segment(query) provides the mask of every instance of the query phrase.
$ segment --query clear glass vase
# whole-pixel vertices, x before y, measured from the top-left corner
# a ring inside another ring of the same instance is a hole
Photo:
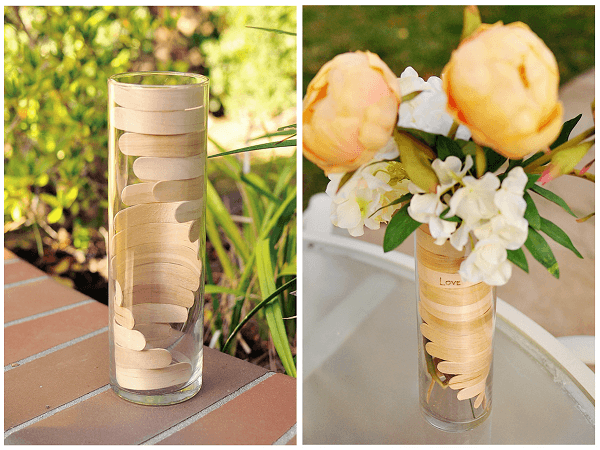
[[[149,405],[163,405],[177,403],[190,398],[200,390],[202,383],[203,351],[203,305],[205,238],[206,136],[208,98],[208,79],[202,75],[167,72],[139,72],[114,75],[108,79],[109,141],[109,238],[108,242],[110,379],[113,390],[120,396],[132,402]]]
[[[493,338],[494,334],[496,297],[495,288],[484,283],[470,283],[462,280],[458,272],[461,263],[466,257],[466,251],[459,252],[448,242],[441,246],[435,244],[427,225],[423,225],[415,232],[415,255],[417,295],[419,395],[422,413],[431,424],[440,429],[453,432],[469,430],[484,421],[491,411],[492,395]]]

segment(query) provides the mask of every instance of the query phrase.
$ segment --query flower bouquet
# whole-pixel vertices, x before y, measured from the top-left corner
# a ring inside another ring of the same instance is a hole
[[[558,264],[543,234],[581,256],[565,232],[538,212],[531,195],[539,195],[561,206],[568,214],[575,215],[562,198],[541,186],[563,174],[594,181],[594,176],[588,172],[593,160],[580,169],[575,168],[594,144],[594,126],[573,138],[569,136],[582,115],[563,123],[563,107],[558,98],[559,75],[556,59],[540,38],[523,23],[482,24],[477,7],[466,7],[462,40],[439,77],[422,80],[410,66],[398,78],[376,54],[361,52],[340,54],[323,66],[309,85],[303,104],[303,154],[330,177],[327,192],[332,199],[331,221],[354,236],[362,235],[365,226],[374,230],[387,223],[382,250],[393,250],[415,232],[419,344],[419,370],[420,400],[425,417],[439,428],[456,431],[471,428],[488,417],[491,407],[492,354],[495,319],[495,287],[508,282],[514,266],[529,272],[524,248],[557,279],[559,275]],[[594,213],[577,220],[588,220]]]

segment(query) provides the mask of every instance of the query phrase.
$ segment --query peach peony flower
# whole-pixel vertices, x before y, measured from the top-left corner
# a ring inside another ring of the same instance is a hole
[[[493,25],[483,24],[454,51],[442,74],[443,86],[448,98],[447,109],[457,122],[465,125],[471,130],[474,142],[490,147],[508,158],[519,159],[533,152],[545,149],[558,137],[562,126],[563,108],[558,99],[559,71],[555,57],[539,37],[525,24],[518,22],[506,25],[499,22]]]
[[[396,76],[378,56],[369,52],[346,53],[337,56],[323,66],[309,85],[303,103],[303,152],[306,158],[318,165],[326,174],[352,171],[370,160],[390,140],[396,121],[401,98]]]

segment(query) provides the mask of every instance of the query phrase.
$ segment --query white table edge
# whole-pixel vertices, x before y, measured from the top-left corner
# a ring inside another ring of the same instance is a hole
[[[497,297],[497,316],[502,319],[505,323],[520,333],[543,350],[547,356],[553,360],[565,370],[590,401],[595,405],[595,373],[580,360],[566,347],[540,325],[501,299]],[[399,267],[399,275],[405,276],[411,274],[414,279],[415,266],[413,257],[396,251],[384,253],[380,246],[353,238],[309,231],[305,229],[302,237],[304,241],[338,248],[342,250],[351,250],[356,251],[376,265],[378,261],[382,263],[391,263]]]

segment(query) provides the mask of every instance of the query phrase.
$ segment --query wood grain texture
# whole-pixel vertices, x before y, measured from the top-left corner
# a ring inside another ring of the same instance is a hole
[[[192,365],[186,362],[181,362],[159,369],[132,369],[116,367],[116,379],[120,386],[127,389],[140,390],[156,390],[185,384],[190,378],[192,374]]]
[[[179,246],[184,246],[198,252],[199,248],[198,242],[191,242],[189,238],[192,223],[186,223],[178,224],[170,223],[150,223],[127,228],[115,234],[112,240],[111,245],[112,255],[118,256],[128,248],[151,243],[162,243],[173,246],[173,251],[178,251]]]
[[[188,157],[203,154],[206,150],[206,130],[185,134],[173,135],[155,135],[135,133],[125,133],[119,138],[118,143],[119,148],[122,153],[129,156],[168,157]]]
[[[154,182],[147,182],[143,183],[139,183],[125,186],[121,192],[121,200],[125,205],[130,206],[148,203],[152,203],[156,201],[153,193],[153,189],[156,183]]]
[[[152,188],[152,193],[155,201],[164,202],[173,202],[189,200],[198,200],[202,198],[206,187],[204,176],[199,177],[187,180],[169,180],[159,181],[154,184]]]
[[[115,348],[115,364],[117,367],[143,369],[156,369],[170,366],[172,359],[171,353],[167,350],[161,349],[152,349],[137,351],[116,345]]]
[[[198,290],[200,283],[200,275],[195,271],[184,265],[159,262],[154,262],[149,264],[129,266],[125,264],[121,266],[115,265],[116,269],[114,275],[123,288],[129,290],[134,286],[153,284],[169,285],[174,284],[191,291]]]
[[[183,338],[184,334],[180,331],[173,328],[168,324],[160,323],[151,323],[149,324],[137,324],[135,328],[138,331],[143,334],[148,346],[152,348],[167,348],[178,342]]]
[[[158,303],[134,304],[131,310],[133,316],[137,324],[160,323],[183,323],[187,321],[188,316],[188,312],[187,308],[176,305]]]
[[[161,86],[151,87],[147,85],[121,84],[112,85],[114,102],[122,107],[135,110],[150,111],[172,111],[196,108],[204,105],[204,98],[206,87],[198,84],[170,86]]]
[[[197,178],[203,175],[205,170],[204,164],[205,157],[198,155],[184,158],[142,157],[137,157],[133,163],[133,172],[139,179],[145,181],[149,180],[153,181],[174,180],[185,180]]]
[[[180,111],[141,111],[120,107],[114,107],[114,128],[128,132],[156,135],[173,135],[184,134],[201,131],[204,127],[204,116],[205,112],[203,107],[195,109]]]
[[[114,219],[115,233],[132,226],[141,225],[147,223],[181,223],[190,222],[201,217],[203,206],[203,201],[199,199],[191,201],[182,201],[166,203],[152,203],[140,204],[123,209],[116,214]]]
[[[146,340],[144,336],[140,331],[132,330],[122,327],[116,321],[113,325],[114,329],[114,340],[116,344],[122,347],[138,351],[143,350],[146,345]]]
[[[194,303],[195,299],[195,295],[193,291],[184,288],[175,284],[164,285],[154,284],[149,284],[145,285],[135,285],[123,291],[124,301],[124,305],[134,305],[142,303],[165,303],[177,305],[190,308]]]

